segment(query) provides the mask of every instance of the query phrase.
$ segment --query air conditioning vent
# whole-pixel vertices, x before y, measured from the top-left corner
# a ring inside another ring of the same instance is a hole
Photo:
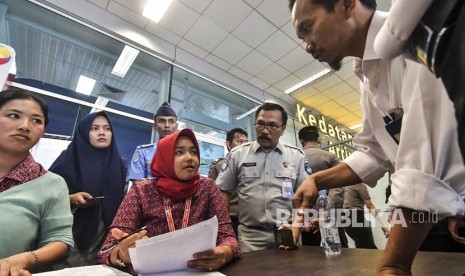
[[[109,86],[105,84],[102,84],[101,88],[98,94],[98,96],[100,96],[109,99],[109,100],[120,101],[123,99],[125,91]]]

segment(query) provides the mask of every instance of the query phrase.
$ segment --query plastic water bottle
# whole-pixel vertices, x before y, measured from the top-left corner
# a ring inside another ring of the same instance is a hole
[[[341,254],[342,248],[339,235],[338,229],[336,225],[335,211],[332,207],[330,199],[325,195],[320,195],[317,200],[316,206],[318,211],[319,217],[319,227],[321,235],[321,247],[323,247],[324,253],[328,256],[336,256]]]

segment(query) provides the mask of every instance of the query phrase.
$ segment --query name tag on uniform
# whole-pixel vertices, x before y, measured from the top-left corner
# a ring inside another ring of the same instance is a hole
[[[249,163],[243,163],[243,167],[252,167],[256,166],[256,162],[253,162]]]
[[[292,182],[288,181],[284,181],[283,183],[282,181],[282,190],[283,198],[290,199],[291,199],[293,195],[293,191]]]

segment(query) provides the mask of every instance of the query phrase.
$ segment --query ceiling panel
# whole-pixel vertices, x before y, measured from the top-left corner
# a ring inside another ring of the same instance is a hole
[[[265,0],[257,7],[257,11],[261,14],[275,26],[279,28],[280,27],[290,20],[290,13],[287,7],[287,5],[281,5],[277,4],[276,0]]]
[[[105,9],[109,13],[125,20],[132,26],[136,26],[222,69],[264,91],[264,98],[278,97],[292,104],[297,102],[317,110],[343,124],[361,122],[359,80],[352,71],[352,58],[344,58],[342,69],[319,81],[288,95],[284,91],[328,67],[318,62],[305,52],[304,45],[296,36],[290,18],[287,1],[265,0],[174,0],[167,12],[159,24],[150,21],[140,14],[147,0],[88,0],[97,9]],[[33,46],[34,51],[50,47],[49,53],[41,59],[31,59],[29,68],[43,63],[44,71],[28,73],[39,75],[52,74],[52,76],[62,78],[62,82],[77,82],[71,76],[77,71],[87,69],[104,77],[106,82],[128,88],[136,87],[149,93],[147,97],[152,97],[154,93],[148,87],[155,85],[154,80],[150,81],[145,72],[137,68],[132,72],[128,73],[129,77],[122,80],[107,76],[113,64],[113,60],[120,52],[122,48],[107,44],[105,39],[88,38],[85,33],[80,34],[56,23],[54,18],[44,18],[43,21],[57,31],[73,34],[78,40],[87,41],[91,40],[95,48],[107,52],[110,56],[102,55],[101,51],[90,51],[57,42],[50,38],[43,40],[29,30],[23,42]],[[389,10],[391,0],[377,0],[379,7],[383,10]],[[70,53],[78,53],[81,59],[66,60],[65,56],[71,56]],[[37,16],[33,11],[24,11],[32,19]],[[86,0],[72,0],[76,2]],[[20,2],[26,0],[14,0]]]
[[[272,84],[276,83],[285,77],[288,76],[289,72],[277,64],[273,63],[267,67],[256,76],[261,79],[265,82],[271,84]]]
[[[337,98],[343,95],[348,93],[352,93],[353,88],[351,86],[344,82],[340,82],[340,83],[327,89],[321,92],[330,98],[332,99]]]
[[[232,33],[232,34],[240,39],[253,48],[257,47],[271,35],[276,31],[276,27],[275,27],[261,15],[257,12],[253,11],[248,17],[243,20],[240,24]]]
[[[235,64],[241,60],[245,56],[250,53],[253,49],[249,46],[237,38],[233,36],[229,35],[228,37],[217,46],[213,52],[216,55],[223,58],[226,61],[232,64]]]
[[[276,61],[291,51],[295,46],[291,39],[282,32],[283,31],[278,30],[262,43],[257,49],[259,51],[273,61]]]
[[[348,93],[344,95],[334,99],[334,101],[338,103],[343,106],[357,102],[359,102],[360,98],[361,97],[357,94],[359,93]]]
[[[224,40],[227,35],[226,31],[215,24],[207,18],[203,16],[201,16],[185,36],[187,40],[199,46],[207,51],[212,51],[216,47]]]
[[[152,34],[157,36],[173,44],[177,45],[180,40],[181,42],[182,37],[167,29],[160,25],[153,22],[149,22],[145,29],[147,31]]]
[[[310,97],[303,101],[308,107],[315,108],[319,110],[318,107],[321,105],[326,103],[330,101],[331,99],[320,93],[318,93]]]
[[[244,57],[241,61],[237,63],[237,67],[251,75],[255,75],[265,69],[273,63],[271,60],[264,55],[259,52],[255,50],[254,50]]]
[[[171,10],[165,16],[164,15],[158,24],[162,26],[176,34],[180,36],[184,36],[201,16],[196,12],[182,3],[177,1],[173,1],[169,8]],[[182,20],[178,19],[182,18]]]
[[[253,10],[249,5],[242,1],[220,0],[214,0],[209,6],[203,14],[213,22],[222,28],[229,32],[230,32],[240,24]]]

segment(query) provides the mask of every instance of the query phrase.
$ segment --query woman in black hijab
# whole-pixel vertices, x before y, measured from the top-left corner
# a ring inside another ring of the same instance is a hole
[[[101,246],[107,230],[113,219],[124,196],[124,189],[126,182],[127,167],[117,148],[110,119],[104,111],[89,114],[81,119],[71,142],[68,147],[55,161],[50,168],[51,171],[60,175],[65,179],[69,189],[71,206],[74,210],[73,236],[75,243],[75,248],[63,266],[79,266],[96,264],[96,254]]]

